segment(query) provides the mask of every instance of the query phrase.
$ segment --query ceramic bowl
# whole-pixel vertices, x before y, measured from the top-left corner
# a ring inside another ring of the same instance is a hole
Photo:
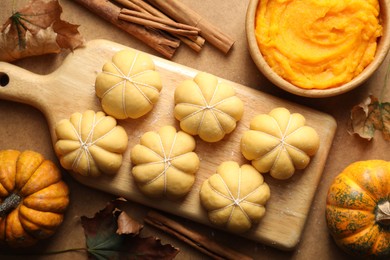
[[[300,88],[292,84],[281,77],[272,70],[263,57],[257,45],[255,34],[255,16],[258,5],[261,0],[250,0],[246,16],[246,33],[250,54],[256,65],[261,72],[275,85],[284,90],[297,95],[302,96],[316,98],[335,96],[351,90],[357,87],[370,77],[383,62],[390,48],[390,0],[379,0],[381,13],[380,15],[382,20],[383,34],[379,39],[376,54],[373,61],[357,76],[347,83],[338,87],[327,89],[306,89]]]

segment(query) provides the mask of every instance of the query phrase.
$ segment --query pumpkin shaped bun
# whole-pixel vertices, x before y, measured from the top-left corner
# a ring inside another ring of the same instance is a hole
[[[98,74],[95,83],[95,87],[96,95],[100,98],[103,111],[107,114],[119,119],[133,118],[133,119],[141,117],[151,111],[159,96],[162,86],[160,75],[155,69],[154,63],[150,56],[147,54],[133,50],[122,50],[115,54],[110,62],[106,63],[103,67],[102,72]]]
[[[65,211],[69,203],[69,191],[66,183],[62,181],[61,173],[55,164],[51,161],[46,159],[39,153],[32,151],[2,150],[0,154],[0,243],[13,247],[26,247],[35,244],[38,240],[47,238],[54,234],[63,220]]]
[[[221,164],[217,169],[216,173],[210,177],[202,184],[200,192],[200,199],[201,203],[208,213],[208,217],[211,223],[236,233],[242,233],[248,230],[264,216],[265,212],[265,205],[270,196],[270,188],[264,181],[263,177],[252,165],[245,164],[240,167],[238,163],[232,161],[228,161]]]
[[[369,259],[390,259],[390,162],[381,160],[369,160],[355,162],[346,167],[333,181],[328,191],[326,205],[326,219],[328,228],[336,243],[344,250],[352,255]]]
[[[195,180],[195,175],[199,167],[200,161],[198,155],[193,151],[195,148],[195,141],[193,137],[182,131],[178,131],[172,126],[165,126],[156,131],[152,131],[144,133],[140,140],[140,144],[135,145],[131,151],[131,160],[134,165],[132,172],[134,179],[140,190],[145,195],[154,198],[161,198],[165,197],[173,200],[178,199],[186,195],[191,189]]]
[[[58,122],[55,129],[57,140],[54,148],[62,166],[66,169],[82,175],[96,177],[103,173],[108,174],[115,174],[119,169],[122,163],[122,155],[126,150],[128,143],[128,137],[126,132],[122,126],[117,125],[116,119],[110,116],[106,116],[104,112],[95,112],[90,109],[81,114],[77,112],[71,115],[70,119],[64,119]]]
[[[310,156],[312,156],[317,152],[320,143],[318,133],[312,128],[305,125],[305,119],[301,114],[297,113],[290,114],[289,110],[281,107],[273,109],[269,114],[261,114],[254,117],[250,123],[250,130],[243,133],[241,141],[241,151],[245,158],[251,161],[252,165],[261,173],[269,172],[271,176],[277,179],[288,179],[293,175],[296,169],[303,169],[310,163]]]
[[[243,112],[243,103],[236,95],[232,86],[224,82],[218,82],[218,78],[208,73],[201,72],[196,75],[194,79],[183,81],[176,89],[174,95],[175,104],[174,113],[176,119],[180,121],[180,126],[182,130],[192,135],[198,135],[203,140],[209,142],[216,142],[221,140],[225,135],[231,133],[236,127],[236,122],[241,119]]]

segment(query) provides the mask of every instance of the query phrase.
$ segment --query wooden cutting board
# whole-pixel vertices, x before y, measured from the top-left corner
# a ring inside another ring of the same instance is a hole
[[[224,161],[233,160],[241,164],[248,163],[241,154],[239,142],[243,132],[248,129],[250,120],[257,114],[267,113],[274,108],[282,106],[293,112],[299,112],[307,118],[307,124],[318,132],[321,142],[319,150],[305,170],[296,172],[292,178],[286,181],[278,181],[265,174],[265,179],[271,189],[271,197],[266,206],[266,215],[256,227],[241,236],[284,250],[292,250],[298,243],[330,149],[336,128],[336,122],[331,116],[309,108],[277,98],[242,85],[222,79],[233,85],[239,98],[243,99],[245,106],[244,115],[234,132],[227,136],[221,142],[209,144],[196,137],[197,146],[196,151],[201,160],[201,164],[193,189],[183,200],[174,202],[165,200],[148,199],[139,192],[133,181],[131,174],[130,150],[137,143],[144,132],[154,130],[166,125],[173,125],[179,130],[179,125],[173,115],[173,94],[175,88],[182,80],[195,77],[198,71],[161,58],[152,56],[163,82],[163,88],[158,102],[150,114],[138,119],[119,120],[119,124],[125,128],[129,136],[129,143],[120,171],[113,177],[86,178],[72,173],[75,179],[85,185],[158,209],[210,226],[206,213],[201,206],[198,193],[201,183],[215,172],[218,165]],[[64,118],[69,118],[72,113],[91,109],[97,111],[101,110],[100,102],[95,94],[94,86],[95,78],[104,65],[116,52],[129,47],[104,40],[94,40],[87,43],[85,47],[76,50],[67,57],[59,69],[48,75],[37,75],[8,63],[0,62],[0,81],[4,86],[0,88],[0,98],[32,105],[44,113],[49,125],[53,144],[56,138],[54,129],[56,122]]]

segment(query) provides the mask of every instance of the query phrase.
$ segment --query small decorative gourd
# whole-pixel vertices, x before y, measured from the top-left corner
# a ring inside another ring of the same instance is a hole
[[[381,257],[381,259],[390,259],[390,162],[379,160],[368,160],[353,163],[346,167],[334,180],[329,189],[326,204],[326,219],[328,228],[336,243],[347,252],[353,255],[361,257]]]
[[[182,131],[178,131],[172,126],[165,126],[156,131],[147,132],[141,136],[140,144],[134,146],[131,152],[131,160],[134,165],[132,169],[132,173],[136,183],[143,194],[153,198],[161,198],[165,197],[172,200],[178,199],[186,195],[191,189],[195,180],[195,175],[199,167],[200,161],[198,156],[194,151],[196,144],[193,137]]]
[[[106,116],[104,112],[95,112],[91,110],[87,110],[82,114],[78,112],[71,115],[70,119],[64,119],[58,122],[55,129],[57,138],[55,145],[55,151],[60,160],[61,165],[66,169],[82,175],[96,177],[103,173],[108,174],[115,174],[119,169],[122,163],[122,155],[126,150],[128,143],[128,137],[126,132],[122,126],[117,125],[116,119],[110,116]]]
[[[100,98],[102,107],[105,113],[114,117],[117,119],[138,118],[150,112],[157,101],[162,88],[162,84],[159,72],[155,70],[154,62],[148,54],[129,49],[120,51],[113,56],[112,61],[106,63],[103,67],[102,72],[98,74],[95,83],[95,87],[96,95]]]
[[[217,169],[216,173],[211,176],[202,184],[200,192],[200,199],[201,203],[208,213],[208,217],[211,223],[236,233],[242,233],[248,230],[264,216],[265,212],[265,205],[270,196],[270,191],[269,187],[264,181],[263,177],[253,166],[246,164],[240,166],[237,162],[229,161],[221,164]]]
[[[252,165],[261,173],[269,172],[271,176],[277,179],[288,179],[293,175],[296,169],[303,169],[310,163],[310,156],[312,156],[317,152],[320,143],[318,133],[312,128],[305,125],[306,120],[301,114],[297,113],[290,114],[288,109],[280,107],[274,109],[268,114],[261,114],[254,117],[250,123],[250,130],[245,132],[241,140],[241,151],[245,158],[251,161]]]
[[[44,158],[41,154],[31,151],[1,150],[0,156],[0,242],[12,247],[26,247],[35,244],[38,240],[47,238],[54,234],[63,220],[65,211],[69,203],[69,191],[66,183],[62,181],[61,173],[54,163]]]
[[[174,95],[175,105],[174,114],[176,119],[180,121],[180,126],[182,130],[192,135],[198,135],[203,140],[209,142],[215,142],[219,141],[227,134],[231,133],[236,127],[236,122],[241,119],[243,112],[243,102],[236,96],[235,91],[232,86],[224,82],[218,82],[218,78],[208,73],[199,72],[193,80],[186,80],[177,87]]]

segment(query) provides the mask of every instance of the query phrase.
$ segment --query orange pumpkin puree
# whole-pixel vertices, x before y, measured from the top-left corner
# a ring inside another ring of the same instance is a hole
[[[382,28],[379,17],[380,8],[377,0],[260,0],[256,15],[256,37],[260,50],[266,61],[275,72],[291,83],[299,87],[307,89],[324,89],[336,87],[348,82],[360,73],[374,58],[377,46],[377,38],[382,35]]]

